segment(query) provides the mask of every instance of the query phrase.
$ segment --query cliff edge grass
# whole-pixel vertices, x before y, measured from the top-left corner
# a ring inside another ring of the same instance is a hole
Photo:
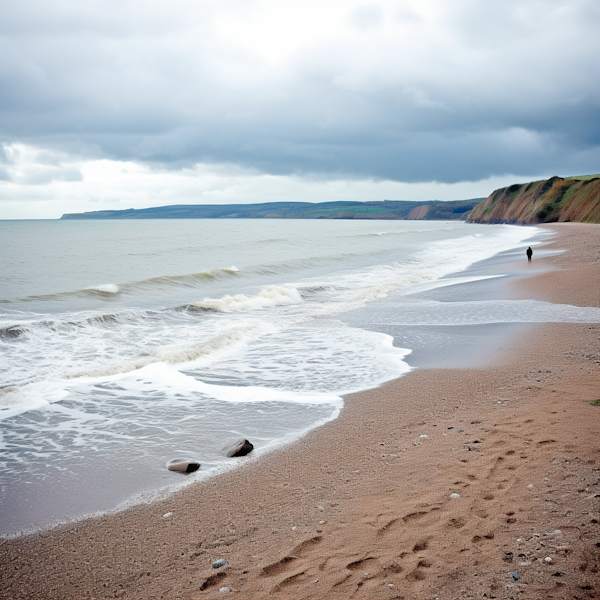
[[[495,190],[489,197],[475,207],[468,216],[467,222],[476,223],[495,223],[528,224],[562,222],[600,223],[600,174],[563,178],[555,176],[549,179],[522,184],[514,184],[508,187]]]

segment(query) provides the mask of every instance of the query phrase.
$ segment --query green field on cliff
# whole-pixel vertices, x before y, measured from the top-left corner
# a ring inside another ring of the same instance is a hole
[[[315,203],[305,202],[277,202],[257,204],[201,205],[180,205],[157,207],[143,209],[111,210],[66,214],[60,219],[166,219],[189,218],[277,218],[300,219],[381,219],[456,220],[465,219],[469,213],[483,198],[476,199],[452,201],[412,201],[334,202]]]

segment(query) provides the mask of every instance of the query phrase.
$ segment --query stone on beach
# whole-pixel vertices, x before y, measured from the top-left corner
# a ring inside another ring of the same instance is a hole
[[[254,447],[252,443],[248,440],[242,438],[226,446],[223,451],[227,457],[239,457],[244,456],[248,454],[252,451]]]
[[[181,459],[175,459],[167,463],[167,470],[174,471],[188,474],[197,471],[201,466],[199,462],[189,460]]]
[[[212,563],[212,567],[215,569],[225,566],[229,563],[228,562],[226,559],[222,558],[217,560]]]

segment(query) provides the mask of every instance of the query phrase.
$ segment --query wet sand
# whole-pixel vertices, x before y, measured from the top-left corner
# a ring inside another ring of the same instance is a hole
[[[420,369],[376,389],[348,396],[340,417],[290,446],[258,460],[247,459],[243,468],[192,486],[165,501],[0,543],[0,597],[5,598],[245,598],[594,598],[600,597],[600,407],[588,403],[600,397],[600,324],[549,324],[526,327],[519,335],[503,339],[492,362],[476,369]],[[543,260],[551,270],[512,281],[511,291],[515,298],[531,298],[584,306],[600,306],[600,225],[561,224],[549,226],[560,234],[546,248],[569,250]],[[223,557],[229,565],[215,570],[210,564]]]

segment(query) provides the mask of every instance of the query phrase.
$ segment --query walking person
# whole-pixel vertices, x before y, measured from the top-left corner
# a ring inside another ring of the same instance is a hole
[[[532,259],[532,257],[533,252],[531,248],[531,247],[528,247],[526,251],[527,258],[530,263]]]

